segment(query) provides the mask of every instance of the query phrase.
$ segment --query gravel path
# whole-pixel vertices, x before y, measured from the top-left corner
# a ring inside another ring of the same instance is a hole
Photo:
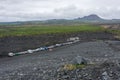
[[[79,43],[67,46],[62,46],[64,47],[57,48],[52,51],[36,52],[38,53],[24,55],[6,58],[1,58],[0,61],[0,80],[56,80],[54,75],[59,66],[63,65],[70,62],[78,55],[82,56],[92,61],[99,62],[103,61],[107,59],[114,59],[112,60],[118,59],[120,58],[120,54],[119,45],[115,45],[119,43],[120,43],[120,42],[116,41],[97,41],[95,42],[87,42]]]

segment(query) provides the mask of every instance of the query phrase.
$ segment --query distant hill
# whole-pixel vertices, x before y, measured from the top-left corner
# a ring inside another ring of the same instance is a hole
[[[97,15],[93,14],[87,16],[85,16],[81,18],[73,19],[79,21],[79,22],[90,23],[104,24],[109,24],[120,23],[120,19],[110,19],[112,20],[104,19],[102,18]]]
[[[92,15],[81,17],[83,18],[78,18],[78,20],[104,20],[97,15],[93,14]]]
[[[120,25],[120,19],[112,19],[110,20],[104,19],[95,14],[93,14],[86,16],[77,18],[75,19],[68,20],[66,19],[54,19],[42,21],[25,21],[11,22],[0,22],[0,25],[59,25],[57,24],[61,25],[65,25],[78,24],[84,23],[95,24],[110,24],[119,23]]]

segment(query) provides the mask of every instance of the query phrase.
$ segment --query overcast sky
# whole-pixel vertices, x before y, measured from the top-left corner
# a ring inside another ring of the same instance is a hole
[[[80,17],[81,17],[92,14],[96,14],[103,18],[110,19],[114,18],[117,19],[119,18],[120,20],[120,0],[0,0],[0,22],[9,21],[16,21],[33,20],[38,20],[55,19],[60,19],[64,18],[69,19]]]

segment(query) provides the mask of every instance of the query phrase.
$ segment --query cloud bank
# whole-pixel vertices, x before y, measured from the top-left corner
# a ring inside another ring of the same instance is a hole
[[[120,19],[120,1],[110,0],[109,1],[105,0],[73,0],[0,0],[0,22],[11,21],[18,21],[35,20],[39,20],[56,19],[63,19],[61,18],[70,19],[80,17],[82,17],[86,15],[95,14],[96,14],[103,18],[110,19]]]

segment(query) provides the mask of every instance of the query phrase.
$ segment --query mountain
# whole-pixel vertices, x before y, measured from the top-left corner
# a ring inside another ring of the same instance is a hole
[[[81,18],[78,18],[78,20],[104,20],[97,15],[93,14],[91,15],[85,16]]]
[[[107,21],[108,20],[106,20],[102,18],[97,15],[93,14],[79,18],[75,19],[77,21],[85,23],[103,23]]]
[[[72,25],[77,24],[87,23],[94,24],[109,24],[120,23],[120,19],[112,19],[110,20],[104,19],[95,14],[93,14],[86,16],[77,18],[75,19],[68,20],[66,19],[54,19],[43,21],[25,21],[11,22],[0,22],[0,26],[3,25],[12,25],[10,26],[17,25],[70,25],[74,24]]]
[[[95,14],[93,14],[79,18],[75,19],[76,21],[86,23],[90,23],[95,24],[93,23],[98,24],[113,24],[120,23],[120,19],[111,19],[107,20],[109,19],[104,19]]]

